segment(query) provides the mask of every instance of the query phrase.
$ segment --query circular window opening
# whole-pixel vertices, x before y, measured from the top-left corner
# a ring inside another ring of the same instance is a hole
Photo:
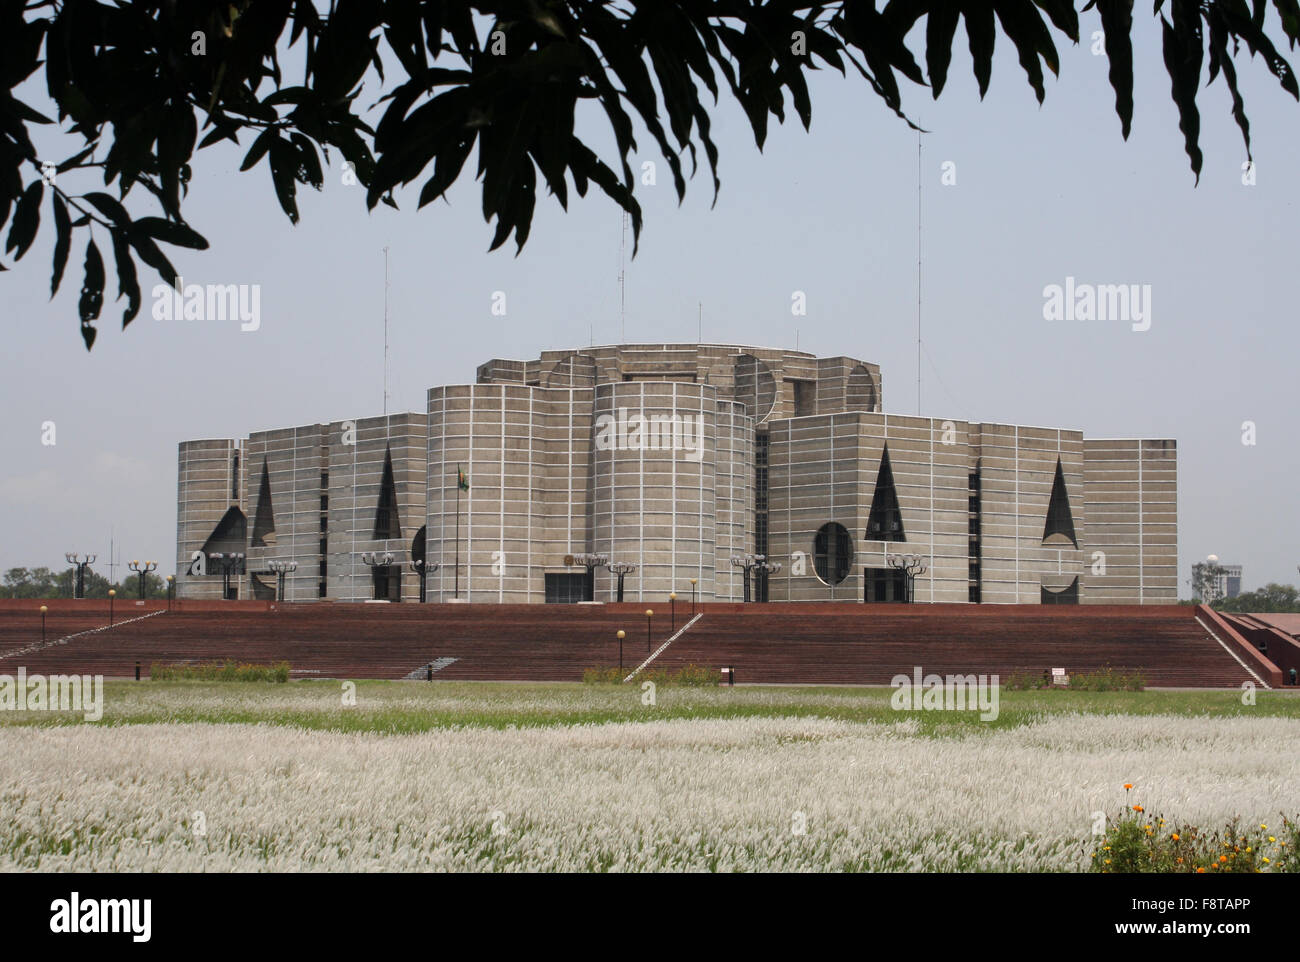
[[[821,581],[832,586],[840,584],[848,575],[852,567],[854,554],[850,532],[843,526],[834,522],[823,525],[817,532],[814,541],[813,561],[815,573]]]
[[[874,378],[869,370],[863,365],[858,365],[851,372],[848,379],[846,405],[847,409],[851,411],[858,411],[875,412],[877,408],[877,395]]]
[[[734,399],[746,405],[749,414],[755,418],[756,423],[762,423],[770,414],[774,406],[776,398],[776,386],[774,377],[768,365],[757,357],[747,354],[739,354],[734,360]]]
[[[546,377],[544,385],[548,388],[586,388],[594,386],[596,381],[596,369],[594,360],[586,355],[572,354],[560,361]]]

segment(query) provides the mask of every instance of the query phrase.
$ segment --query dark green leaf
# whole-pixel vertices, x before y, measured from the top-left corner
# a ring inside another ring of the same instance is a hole
[[[118,200],[103,192],[90,192],[84,195],[84,199],[88,201],[110,220],[114,225],[123,226],[130,223],[130,218],[128,213]]]
[[[434,175],[423,185],[419,198],[418,207],[422,207],[444,195],[446,191],[457,178],[476,140],[472,134],[462,142],[438,153],[436,157]]]
[[[14,260],[20,260],[33,241],[39,225],[39,210],[44,191],[44,180],[37,178],[23,192],[15,208],[10,232],[6,243],[5,252],[15,251]]]
[[[45,125],[52,124],[52,120],[16,98],[11,98],[9,102],[16,113],[21,119],[27,122]]]
[[[103,261],[94,240],[90,239],[87,245],[84,263],[84,277],[79,304],[79,311],[83,326],[98,318],[102,308],[104,283],[105,279]]]
[[[1290,48],[1294,50],[1297,42],[1300,38],[1300,4],[1295,0],[1274,0],[1274,5],[1280,18],[1283,30],[1288,40]]]
[[[1172,7],[1175,18],[1174,26],[1161,16],[1164,61],[1172,83],[1171,92],[1179,114],[1179,126],[1184,135],[1185,149],[1198,182],[1203,160],[1199,144],[1199,112],[1195,102],[1201,67],[1201,47],[1199,35],[1199,16],[1194,9],[1189,11],[1185,0],[1173,0]],[[1195,45],[1191,43],[1194,33]]]
[[[240,167],[241,172],[251,169],[271,147],[278,140],[278,134],[272,127],[261,132],[252,145]]]
[[[288,142],[276,139],[270,149],[270,163],[274,188],[281,207],[289,218],[291,223],[296,224],[300,218],[296,202],[296,176],[298,160],[297,152]]]
[[[128,303],[123,315],[122,324],[124,329],[138,313],[141,301],[141,293],[127,235],[124,231],[113,230],[112,237],[118,279],[119,301],[123,295],[127,297]]]
[[[996,36],[993,5],[983,0],[961,0],[962,10],[969,41],[969,48],[973,63],[973,70],[977,81],[981,100],[987,92],[991,76],[992,62]]]
[[[167,258],[157,246],[153,239],[136,225],[132,225],[127,231],[129,241],[144,262],[155,269],[167,284],[174,287],[176,283],[177,273]]]
[[[197,250],[205,250],[209,247],[206,240],[189,226],[155,217],[144,217],[135,221],[133,227],[157,240],[174,245]]]
[[[53,257],[51,288],[51,299],[55,296],[60,285],[70,250],[71,232],[70,218],[65,203],[56,191],[52,196],[56,236]]]
[[[79,166],[81,162],[91,155],[99,144],[94,143],[68,158],[56,167],[57,173],[62,173]]]
[[[926,48],[926,58],[933,99],[938,98],[945,84],[951,59],[952,46],[960,10],[957,0],[934,0],[927,19]]]
[[[1095,4],[1101,19],[1105,40],[1105,48],[1109,63],[1109,79],[1115,94],[1116,111],[1121,120],[1123,138],[1127,140],[1130,133],[1133,110],[1133,82],[1132,17],[1130,0],[1096,0]]]

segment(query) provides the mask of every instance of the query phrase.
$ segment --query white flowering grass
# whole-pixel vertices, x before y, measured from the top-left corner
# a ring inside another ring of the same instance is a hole
[[[740,686],[736,688],[658,687],[652,705],[644,704],[640,685],[610,685],[360,681],[351,690],[351,703],[345,703],[344,682],[323,680],[282,685],[184,682],[106,682],[103,724],[226,722],[291,725],[324,730],[407,733],[467,725],[493,727],[585,724],[616,721],[762,717],[822,717],[840,720],[892,724],[901,718],[890,706],[891,688],[869,688]],[[1216,691],[1080,692],[1069,691],[1002,691],[998,720],[990,725],[971,712],[922,712],[914,715],[923,733],[939,735],[1015,727],[1055,714],[1077,712],[1132,715],[1179,714],[1242,717],[1276,716],[1300,718],[1300,697],[1294,694],[1260,692],[1254,706],[1244,706],[1236,693]],[[46,712],[0,712],[0,725],[81,724],[81,715]]]
[[[1116,812],[1126,801],[1122,783],[1136,782],[1134,799],[1167,816],[1211,826],[1237,816],[1266,822],[1300,801],[1299,721],[1289,718],[1090,715],[1069,713],[1011,727],[954,729],[941,738],[927,736],[919,716],[895,716],[889,724],[806,717],[658,720],[500,729],[470,725],[400,735],[321,731],[286,725],[212,723],[2,726],[0,869],[104,871],[357,870],[1083,870],[1095,811]]]

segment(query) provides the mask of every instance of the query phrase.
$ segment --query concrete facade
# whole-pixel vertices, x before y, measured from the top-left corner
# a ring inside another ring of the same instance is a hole
[[[427,558],[426,601],[522,602],[615,598],[616,579],[602,566],[590,578],[571,556],[592,553],[639,566],[625,581],[627,600],[663,600],[670,590],[689,598],[692,578],[702,600],[741,601],[746,581],[733,556],[764,555],[783,569],[751,583],[756,600],[893,601],[902,589],[887,559],[895,553],[921,555],[926,568],[909,587],[915,602],[1048,603],[1173,603],[1177,598],[1176,442],[1091,439],[1074,430],[885,414],[880,367],[851,358],[745,346],[675,344],[606,346],[543,353],[537,360],[493,359],[478,367],[476,383],[431,388],[424,414],[406,413],[259,432],[245,438],[183,442],[179,454],[177,553],[181,597],[220,598],[223,578],[206,553],[241,549],[247,556],[233,584],[241,597],[273,597],[276,583],[267,562],[293,559],[299,566],[286,580],[286,600],[416,601],[421,582],[411,558]],[[361,559],[366,552],[392,552],[401,566],[375,572]],[[469,491],[458,490],[457,470],[468,474]]]

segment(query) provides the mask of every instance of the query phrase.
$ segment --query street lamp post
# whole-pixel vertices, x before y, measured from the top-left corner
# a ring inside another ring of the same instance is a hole
[[[691,577],[690,582],[692,591],[691,602],[692,607],[691,609],[692,617],[694,617],[696,613],[696,591],[698,579]]]
[[[298,562],[291,560],[285,561],[273,560],[266,563],[268,568],[277,575],[277,591],[276,598],[277,602],[283,602],[285,598],[285,589],[286,575],[296,570]]]
[[[374,586],[375,600],[381,600],[378,595],[379,589],[378,581],[373,577],[376,569],[389,567],[395,562],[395,556],[390,552],[379,553],[367,551],[361,553],[361,561],[372,569],[372,582]],[[387,593],[387,585],[384,592]]]
[[[175,583],[175,577],[172,575],[168,575],[167,578],[168,606],[168,610],[172,611]]]
[[[108,594],[110,605],[110,615],[109,626],[113,626],[113,619],[114,601],[116,594],[116,589],[109,589]]]
[[[910,554],[890,554],[886,556],[886,561],[889,566],[901,571],[905,574],[905,602],[912,603],[914,599],[914,585],[916,577],[928,569],[925,560],[922,556]]]
[[[572,556],[572,563],[576,566],[582,566],[586,568],[586,601],[594,601],[594,574],[595,568],[609,565],[609,555],[594,553],[581,553]]]
[[[617,577],[617,593],[616,598],[617,602],[623,602],[624,598],[624,579],[626,575],[635,571],[638,567],[637,563],[612,561],[608,563],[608,570]]]
[[[675,633],[675,604],[676,596],[675,592],[670,592],[670,634]]]
[[[43,644],[46,639],[46,616],[48,609],[48,607],[42,604],[39,609],[41,614],[41,638]]]
[[[619,644],[619,677],[622,678],[623,666],[623,643],[625,636],[625,631],[620,629],[617,633],[617,637]]]
[[[767,602],[767,593],[766,589],[767,579],[768,575],[779,573],[782,569],[782,563],[767,561],[764,556],[757,556],[758,562],[755,566],[755,570],[762,573],[764,589],[762,602]]]
[[[743,601],[747,603],[751,601],[749,573],[755,561],[753,555],[733,555],[730,560],[731,565],[742,569],[743,579]]]
[[[87,567],[95,562],[97,556],[88,554],[84,556],[80,556],[75,553],[65,553],[65,558],[69,564],[74,565],[76,569],[76,574],[73,592],[74,599],[85,599],[85,572]]]
[[[128,568],[132,571],[138,573],[139,579],[139,599],[143,601],[146,596],[146,575],[157,569],[157,562],[153,561],[141,562],[134,560],[128,563]]]
[[[425,603],[426,599],[426,594],[427,574],[438,570],[440,566],[440,562],[427,562],[423,559],[413,559],[410,563],[416,572],[418,577],[419,593],[418,597],[420,603]]]
[[[230,582],[232,573],[237,573],[239,567],[245,556],[243,553],[237,552],[226,553],[214,552],[208,555],[210,560],[215,560],[221,565],[223,574],[223,600],[230,600]]]
[[[652,609],[647,609],[645,613],[647,621],[647,652],[651,651],[651,624],[654,613]]]
[[[744,585],[743,601],[751,602],[750,572],[755,571],[765,575],[779,572],[783,568],[780,563],[767,561],[765,555],[744,554],[746,555],[732,555],[731,564],[743,569]]]

